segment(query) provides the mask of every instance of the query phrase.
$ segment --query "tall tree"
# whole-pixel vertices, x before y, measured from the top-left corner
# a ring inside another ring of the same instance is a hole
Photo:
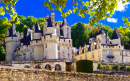
[[[72,35],[73,42],[73,46],[78,47],[81,45],[81,46],[85,46],[83,45],[86,44],[87,39],[88,41],[87,37],[88,39],[88,35],[85,30],[87,29],[85,28],[83,23],[79,22],[76,24],[76,27],[73,27],[71,32],[72,32],[71,36]]]

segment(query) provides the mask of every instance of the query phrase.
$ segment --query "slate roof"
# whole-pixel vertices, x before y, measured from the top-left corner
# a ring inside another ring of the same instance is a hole
[[[50,15],[48,19],[47,18],[48,25],[47,23],[47,27],[53,27],[52,24]]]
[[[91,31],[91,35],[90,38],[93,38],[93,35]]]
[[[9,36],[6,37],[18,37],[15,35],[13,35],[13,27],[10,28],[12,29],[8,29],[9,32]]]
[[[55,26],[58,28],[59,28],[58,22],[54,24],[56,25]]]
[[[97,35],[102,34],[103,30],[99,29],[98,28]]]
[[[64,26],[69,26],[68,22],[67,21],[65,17],[62,24],[62,28]]]
[[[32,30],[31,32],[30,28],[27,28],[27,32],[25,33],[24,38],[19,41],[22,43],[24,44],[22,45],[30,45],[31,38],[31,34]]]
[[[114,30],[114,32],[112,36],[112,39],[118,39],[118,36],[116,30]]]
[[[41,30],[39,25],[37,21],[36,24],[34,28],[34,32],[42,32],[42,30]]]

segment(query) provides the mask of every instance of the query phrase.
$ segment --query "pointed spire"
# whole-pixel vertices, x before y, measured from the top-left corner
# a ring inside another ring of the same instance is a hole
[[[62,24],[62,28],[64,26],[69,26],[68,22],[67,21],[65,17]]]
[[[53,27],[52,24],[50,15],[49,18],[47,20],[48,24],[47,27]]]
[[[93,35],[91,31],[91,35],[90,38],[93,38]]]
[[[39,32],[41,30],[37,21],[36,24],[34,28],[34,32]]]
[[[57,21],[56,25],[55,23],[56,28],[59,28],[58,21]]]
[[[112,39],[118,39],[118,36],[116,31],[115,29],[112,37]]]
[[[107,38],[109,39],[109,36],[107,32],[106,37]]]

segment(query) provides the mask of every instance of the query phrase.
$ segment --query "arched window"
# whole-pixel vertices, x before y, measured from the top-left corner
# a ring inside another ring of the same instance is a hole
[[[30,68],[30,66],[29,65],[25,65],[24,68]]]
[[[57,64],[55,66],[55,71],[61,71],[61,65]]]
[[[47,64],[45,67],[45,69],[50,70],[51,70],[51,65]]]
[[[41,66],[40,65],[36,65],[35,68],[36,69],[41,69]]]

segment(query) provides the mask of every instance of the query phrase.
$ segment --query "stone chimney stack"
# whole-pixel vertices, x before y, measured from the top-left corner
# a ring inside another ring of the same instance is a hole
[[[21,39],[23,39],[23,32],[21,32]]]
[[[13,35],[16,35],[16,32],[15,28],[16,26],[14,22],[12,25],[12,29]]]
[[[54,28],[55,25],[55,13],[53,11],[51,14],[51,21]]]

